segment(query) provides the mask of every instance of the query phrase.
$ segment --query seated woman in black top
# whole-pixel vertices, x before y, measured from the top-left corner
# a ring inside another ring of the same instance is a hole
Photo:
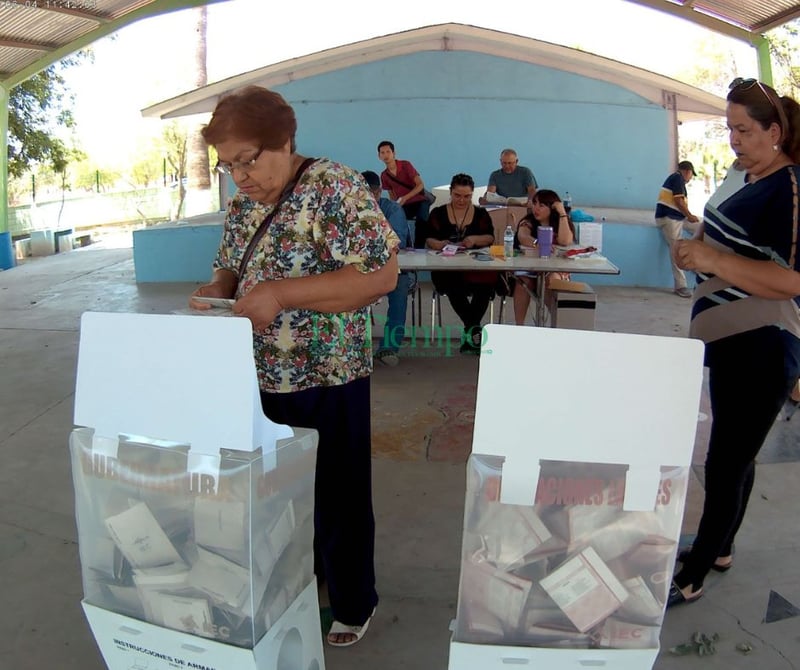
[[[485,209],[472,204],[474,181],[470,175],[458,174],[452,178],[450,188],[450,203],[433,209],[429,215],[426,237],[426,248],[441,250],[448,244],[457,244],[467,249],[488,247],[494,242],[494,230],[490,216]],[[447,296],[454,310],[464,324],[464,334],[460,351],[464,353],[479,354],[481,342],[481,320],[494,294],[494,289],[499,273],[487,271],[466,272],[456,271],[437,271],[430,274],[436,291]]]

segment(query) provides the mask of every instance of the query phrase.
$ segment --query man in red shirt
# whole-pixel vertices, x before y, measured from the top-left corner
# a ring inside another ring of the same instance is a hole
[[[389,194],[390,198],[402,206],[407,219],[422,222],[427,221],[430,204],[424,194],[424,184],[419,174],[410,161],[396,159],[394,143],[385,139],[378,144],[378,157],[386,165],[386,169],[381,173],[381,185]]]

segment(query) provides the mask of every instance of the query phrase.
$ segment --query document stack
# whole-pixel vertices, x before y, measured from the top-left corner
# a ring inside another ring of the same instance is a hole
[[[481,356],[472,452],[468,464],[458,605],[450,648],[449,670],[500,670],[512,665],[561,669],[591,666],[643,670],[653,667],[659,648],[659,637],[681,529],[702,383],[702,344],[691,340],[548,328],[525,329],[492,324],[486,328],[485,341],[492,353]],[[580,355],[519,357],[518,351],[578,351]],[[516,418],[497,422],[499,416]]]
[[[469,461],[459,604],[454,640],[467,643],[583,649],[656,649],[673,567],[689,468],[663,468],[653,511],[623,511],[627,466],[603,464],[543,461],[533,504],[528,506],[500,503],[503,459],[499,457],[473,454]]]
[[[276,659],[292,659],[288,667],[324,669],[313,557],[313,521],[316,432],[270,424],[257,407],[250,324],[247,320],[213,317],[92,314],[83,315],[74,429],[70,441],[84,597],[82,605],[110,670],[144,667],[155,670],[177,667],[258,670],[281,668]],[[223,342],[231,351],[226,362],[225,390],[241,388],[233,404],[202,406],[223,394],[213,393],[212,365],[204,382],[197,361],[212,360],[211,352]],[[111,361],[102,350],[104,340],[119,348]],[[183,348],[192,350],[190,355],[175,354]],[[190,379],[179,381],[183,369]]]

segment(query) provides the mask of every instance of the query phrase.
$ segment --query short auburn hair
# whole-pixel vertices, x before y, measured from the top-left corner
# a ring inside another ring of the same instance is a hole
[[[207,144],[214,145],[230,139],[257,141],[264,149],[277,150],[284,146],[287,140],[291,140],[291,152],[295,151],[295,138],[297,123],[294,110],[280,94],[260,86],[250,85],[234,91],[220,98],[209,122],[201,131],[203,137]]]

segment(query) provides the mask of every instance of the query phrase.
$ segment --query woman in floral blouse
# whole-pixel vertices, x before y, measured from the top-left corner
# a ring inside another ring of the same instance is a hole
[[[222,239],[214,264],[212,282],[196,290],[192,296],[236,298],[232,312],[252,320],[254,351],[264,413],[275,422],[316,429],[319,434],[315,488],[315,572],[326,579],[335,623],[327,637],[330,644],[344,646],[357,642],[365,632],[378,600],[374,574],[374,521],[371,486],[370,381],[372,366],[368,305],[395,288],[398,271],[395,249],[398,241],[357,171],[327,159],[307,159],[296,152],[294,110],[279,94],[251,85],[222,98],[202,136],[218,150],[217,171],[232,177],[238,189],[227,208]],[[255,230],[272,215],[266,228],[260,239]],[[191,307],[205,308],[209,306],[190,300]]]

